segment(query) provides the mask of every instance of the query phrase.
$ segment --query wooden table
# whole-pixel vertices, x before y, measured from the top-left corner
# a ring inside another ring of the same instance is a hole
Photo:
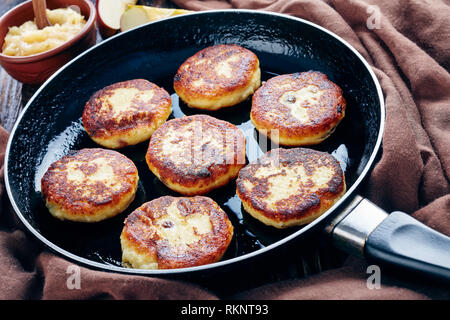
[[[270,267],[269,270],[260,270],[253,272],[253,279],[240,279],[233,282],[233,290],[225,280],[222,286],[219,282],[219,287],[213,288],[219,294],[227,295],[232,290],[234,292],[256,286],[275,281],[297,278],[301,278],[309,275],[318,273],[324,270],[334,268],[340,266],[346,257],[346,255],[332,248],[330,244],[326,243],[312,243],[306,248],[295,249],[296,252],[290,252],[284,262],[277,263],[277,268]],[[11,131],[18,116],[30,98],[39,87],[20,83],[12,78],[0,67],[0,123],[6,130]],[[0,0],[0,15],[2,15],[11,8],[25,0]],[[142,4],[167,7],[174,7],[169,1],[159,0],[141,0],[137,3]],[[98,33],[98,42],[102,41],[101,37]]]

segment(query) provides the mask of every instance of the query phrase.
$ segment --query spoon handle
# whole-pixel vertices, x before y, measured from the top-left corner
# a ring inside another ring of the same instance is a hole
[[[39,29],[43,29],[43,28],[51,25],[48,19],[46,12],[46,0],[32,0],[34,14],[36,19],[36,24],[38,28]]]

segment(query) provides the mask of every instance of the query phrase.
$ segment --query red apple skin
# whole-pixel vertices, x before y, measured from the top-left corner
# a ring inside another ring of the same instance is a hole
[[[97,19],[97,26],[101,36],[104,39],[111,37],[119,31],[119,29],[115,29],[111,28],[102,21],[104,20],[102,20],[99,8],[99,2],[103,0],[98,0],[96,1]]]

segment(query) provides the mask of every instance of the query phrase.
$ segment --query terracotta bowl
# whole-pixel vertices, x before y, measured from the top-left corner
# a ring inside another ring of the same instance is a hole
[[[45,52],[28,56],[9,56],[0,53],[0,64],[13,78],[24,83],[31,84],[41,84],[62,66],[83,51],[96,43],[96,29],[95,25],[96,15],[96,9],[92,2],[88,0],[47,0],[47,5],[48,9],[64,8],[74,4],[79,7],[82,15],[84,16],[87,22],[83,29],[73,38],[60,46]],[[18,26],[27,21],[34,19],[34,15],[31,1],[27,1],[17,6],[6,13],[0,18],[0,52],[3,45],[9,27]]]

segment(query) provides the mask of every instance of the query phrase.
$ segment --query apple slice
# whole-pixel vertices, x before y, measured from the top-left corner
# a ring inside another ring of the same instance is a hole
[[[122,15],[120,22],[120,30],[125,31],[146,23],[162,19],[169,17],[192,12],[192,11],[181,9],[176,9],[160,8],[148,6],[136,5],[129,5],[125,12]]]
[[[135,5],[137,2],[137,0],[97,0],[97,7],[98,19],[97,19],[99,31],[101,35],[104,39],[109,37],[115,34],[120,28],[120,19],[122,15],[126,10],[129,5]]]

